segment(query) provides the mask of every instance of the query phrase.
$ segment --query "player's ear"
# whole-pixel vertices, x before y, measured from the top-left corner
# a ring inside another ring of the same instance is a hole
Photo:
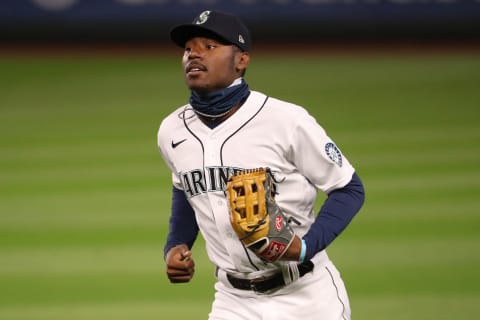
[[[248,66],[250,61],[250,55],[248,52],[244,52],[240,51],[236,54],[236,68],[240,73],[244,73]]]

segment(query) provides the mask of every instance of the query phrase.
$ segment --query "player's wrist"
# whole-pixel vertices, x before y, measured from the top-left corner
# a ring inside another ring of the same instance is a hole
[[[300,253],[298,261],[301,262],[303,262],[305,260],[306,252],[306,243],[304,239],[301,239],[301,246]]]

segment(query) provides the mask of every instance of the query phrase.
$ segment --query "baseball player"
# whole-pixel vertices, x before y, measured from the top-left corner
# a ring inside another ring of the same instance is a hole
[[[177,26],[170,33],[173,42],[184,49],[182,63],[185,82],[191,93],[189,103],[177,109],[163,120],[158,131],[158,144],[161,154],[172,173],[173,191],[169,231],[164,251],[167,276],[172,283],[189,282],[194,274],[194,256],[191,249],[200,231],[205,240],[208,257],[216,267],[215,295],[209,316],[210,320],[251,320],[316,319],[327,320],[350,319],[349,301],[343,281],[325,249],[345,228],[364,203],[364,191],[362,183],[349,161],[319,124],[303,107],[274,98],[250,89],[244,78],[250,59],[251,39],[248,28],[235,16],[215,11],[204,11],[190,23]],[[249,184],[241,176],[263,173],[259,184],[242,187],[232,186],[234,177],[242,186]],[[318,191],[328,195],[318,214],[313,211]],[[264,214],[251,225],[245,218],[258,216],[260,211]],[[241,203],[253,206],[253,211],[238,209]],[[274,188],[267,187],[266,180],[275,182]],[[255,198],[246,199],[245,190]],[[291,81],[290,75],[285,75],[285,81]],[[265,180],[266,171],[272,177]]]

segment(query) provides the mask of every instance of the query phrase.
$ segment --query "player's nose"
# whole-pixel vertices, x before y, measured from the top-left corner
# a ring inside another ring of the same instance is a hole
[[[188,59],[193,59],[198,58],[202,56],[201,50],[200,50],[197,48],[192,47],[186,54]]]

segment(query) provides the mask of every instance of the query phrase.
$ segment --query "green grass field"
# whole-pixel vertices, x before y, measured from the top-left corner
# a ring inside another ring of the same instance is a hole
[[[170,206],[170,175],[157,151],[156,132],[162,118],[187,100],[188,93],[182,81],[179,57],[155,55],[82,57],[16,57],[0,56],[0,320],[11,320],[206,319],[213,296],[213,267],[207,259],[200,238],[194,249],[197,268],[194,280],[190,284],[172,285],[167,281],[162,257]],[[471,53],[410,55],[393,54],[273,56],[266,54],[254,55],[246,78],[251,88],[306,106],[327,130],[355,166],[365,184],[367,195],[365,207],[329,250],[348,287],[355,320],[419,320],[474,319],[480,310],[480,55]]]

